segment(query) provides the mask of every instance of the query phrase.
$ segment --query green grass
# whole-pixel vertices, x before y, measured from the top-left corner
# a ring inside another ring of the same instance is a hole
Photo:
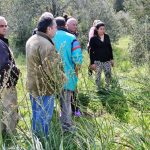
[[[4,149],[11,147],[23,149],[36,149],[41,150],[43,147],[47,150],[59,149],[62,150],[122,150],[130,149],[139,150],[146,150],[150,149],[150,86],[150,78],[147,70],[147,66],[145,65],[137,67],[133,66],[129,58],[128,45],[130,38],[128,37],[124,37],[119,40],[117,44],[114,44],[115,66],[112,71],[113,71],[113,77],[111,89],[109,93],[104,90],[103,89],[100,93],[96,91],[95,81],[94,74],[92,77],[88,77],[88,69],[89,61],[87,52],[83,51],[84,58],[84,62],[81,70],[79,75],[78,92],[77,98],[78,98],[81,110],[83,114],[80,118],[73,117],[74,123],[77,129],[76,133],[71,133],[63,134],[59,120],[59,103],[56,99],[56,107],[52,120],[50,132],[50,136],[48,140],[43,139],[42,142],[43,146],[42,146],[40,141],[33,136],[31,130],[31,108],[28,94],[27,94],[25,82],[26,80],[26,74],[25,59],[23,55],[19,56],[17,59],[17,63],[21,69],[22,75],[19,81],[17,86],[20,117],[19,123],[17,127],[17,133],[9,137],[5,138],[3,142],[6,145]],[[102,85],[104,85],[104,78],[102,81]],[[10,140],[8,143],[8,138]]]

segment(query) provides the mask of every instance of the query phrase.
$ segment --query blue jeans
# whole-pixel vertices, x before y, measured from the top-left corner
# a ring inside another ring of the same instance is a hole
[[[40,134],[41,132],[44,133],[44,136],[48,136],[49,126],[52,118],[54,107],[54,96],[39,96],[35,98],[31,95],[30,94],[30,98],[32,106],[32,129],[35,134]]]

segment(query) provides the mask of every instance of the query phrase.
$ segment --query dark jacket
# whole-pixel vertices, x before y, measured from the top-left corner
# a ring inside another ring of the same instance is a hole
[[[8,39],[1,35],[0,36],[0,40],[1,40],[9,46],[9,42]]]
[[[15,62],[13,58],[12,53],[8,46],[8,40],[5,38],[0,38],[0,87],[5,86],[4,84],[4,80],[7,88],[8,87],[15,86],[17,82],[19,74],[19,71],[15,65]]]
[[[108,35],[106,33],[104,36],[104,41],[102,42],[99,37],[95,36],[91,38],[90,43],[90,56],[91,64],[94,64],[94,61],[99,61],[104,62],[108,61],[113,60],[113,56],[111,43]]]

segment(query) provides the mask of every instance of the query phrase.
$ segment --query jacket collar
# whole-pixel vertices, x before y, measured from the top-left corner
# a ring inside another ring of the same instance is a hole
[[[8,39],[1,35],[0,34],[0,39],[8,45],[9,45]]]
[[[45,33],[38,31],[37,30],[36,34],[50,41],[52,45],[53,44],[54,46],[54,44],[50,37]]]
[[[62,27],[58,27],[58,30],[60,30],[70,33],[67,29]]]

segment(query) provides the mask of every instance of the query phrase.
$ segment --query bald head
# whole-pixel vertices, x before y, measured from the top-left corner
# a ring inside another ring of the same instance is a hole
[[[70,32],[75,33],[77,32],[77,20],[75,18],[71,18],[67,20],[67,28]]]
[[[7,23],[6,19],[2,16],[0,16],[0,34],[1,36],[5,36],[7,32]]]

